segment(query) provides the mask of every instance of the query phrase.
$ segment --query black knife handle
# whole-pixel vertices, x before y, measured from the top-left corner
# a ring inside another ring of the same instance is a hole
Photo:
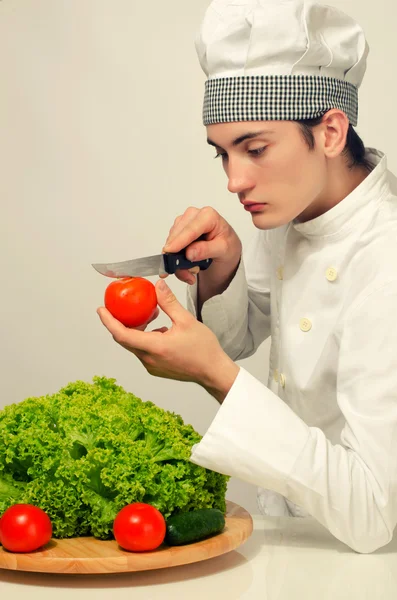
[[[199,261],[191,261],[186,258],[186,248],[177,253],[164,253],[164,268],[168,274],[174,274],[176,270],[183,269],[190,269],[194,267],[198,266],[202,271],[207,269],[212,263],[212,259],[210,258]],[[205,235],[201,235],[196,241],[203,240],[205,239]]]
[[[164,254],[164,268],[168,274],[174,274],[176,270],[183,269],[190,269],[197,266],[200,267],[200,270],[205,270],[212,264],[212,259],[207,259],[199,261],[189,261],[186,257],[184,252],[179,253],[172,253]]]

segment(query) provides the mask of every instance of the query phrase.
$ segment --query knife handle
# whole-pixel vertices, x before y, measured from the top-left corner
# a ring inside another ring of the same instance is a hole
[[[200,267],[200,271],[206,270],[210,266],[212,262],[211,258],[199,261],[189,261],[186,257],[184,251],[179,253],[167,253],[163,255],[164,261],[164,268],[168,274],[174,274],[176,270],[183,269],[190,269],[197,266]]]
[[[176,253],[168,253],[164,254],[164,268],[168,274],[174,274],[176,270],[183,269],[190,269],[197,266],[199,267],[201,271],[208,269],[212,262],[211,258],[195,262],[191,261],[186,258],[186,252],[187,248],[183,248],[180,252]],[[201,241],[206,239],[206,235],[202,234],[196,241]]]

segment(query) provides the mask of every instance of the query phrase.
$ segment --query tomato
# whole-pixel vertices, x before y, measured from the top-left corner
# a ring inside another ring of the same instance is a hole
[[[145,503],[135,503],[126,506],[118,513],[114,521],[113,530],[116,540],[123,549],[137,552],[154,550],[161,545],[165,537],[166,531],[166,525],[165,520],[161,513],[153,506]]]
[[[139,277],[133,277],[118,279],[109,284],[105,292],[105,306],[113,316],[127,327],[137,327],[146,323],[153,317],[157,306],[157,299],[155,287],[149,280]]]
[[[0,540],[4,548],[11,552],[31,552],[45,545],[50,541],[52,534],[52,526],[51,521],[47,514],[40,508],[29,504],[15,504],[5,511],[0,521]]]

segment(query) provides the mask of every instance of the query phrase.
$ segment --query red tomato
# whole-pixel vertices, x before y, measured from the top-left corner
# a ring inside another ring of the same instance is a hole
[[[166,531],[166,525],[164,517],[156,508],[151,505],[143,503],[136,503],[125,506],[117,515],[113,525],[113,531],[117,542],[123,549],[137,552],[154,550],[161,545],[165,537]]]
[[[50,519],[46,513],[38,507],[28,504],[15,504],[5,511],[0,521],[0,540],[4,548],[11,552],[31,552],[45,545],[50,541],[52,534],[52,525]]]
[[[146,323],[153,317],[157,306],[157,299],[155,287],[149,280],[139,277],[117,279],[109,284],[105,292],[105,306],[113,316],[127,327],[137,327]]]

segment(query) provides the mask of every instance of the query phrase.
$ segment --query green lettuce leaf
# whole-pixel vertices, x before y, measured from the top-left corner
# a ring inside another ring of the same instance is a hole
[[[54,537],[60,538],[89,535],[102,539],[113,538],[113,522],[117,512],[127,504],[141,502],[152,504],[167,518],[174,513],[212,507],[225,511],[226,505],[225,499],[228,477],[201,467],[190,462],[191,449],[202,437],[177,414],[162,409],[127,392],[112,379],[104,377],[94,377],[93,383],[78,381],[69,384],[54,394],[37,398],[28,398],[20,403],[7,406],[0,412],[0,517],[7,508],[17,502],[31,503],[44,509],[52,520]]]

